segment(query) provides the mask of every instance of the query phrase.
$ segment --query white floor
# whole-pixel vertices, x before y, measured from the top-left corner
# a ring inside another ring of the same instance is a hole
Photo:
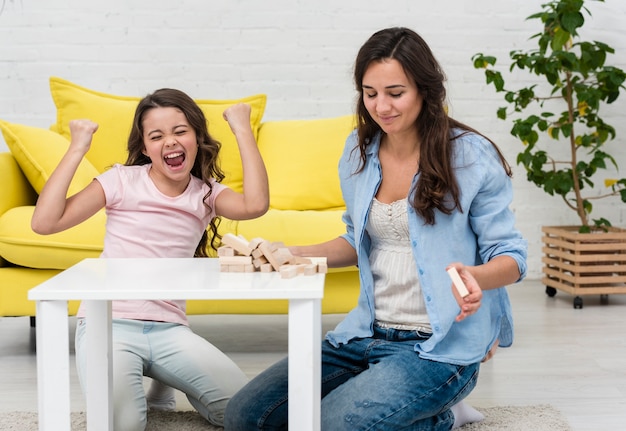
[[[483,407],[502,405],[523,405],[549,403],[562,411],[569,421],[574,431],[621,430],[626,428],[626,338],[622,329],[626,327],[626,295],[611,295],[605,305],[598,296],[583,296],[584,304],[582,309],[573,309],[573,296],[560,292],[553,298],[548,297],[543,286],[537,280],[530,280],[509,288],[514,311],[517,338],[512,348],[499,350],[495,358],[482,366],[479,384],[467,400],[473,405]],[[210,340],[234,359],[250,377],[285,355],[287,347],[287,316],[221,315],[217,316],[190,316],[193,329]],[[0,411],[37,411],[36,375],[36,359],[34,351],[34,331],[29,326],[29,318],[0,318]],[[73,366],[72,369],[72,410],[84,410],[84,405]],[[327,314],[324,318],[324,332],[334,326],[344,316]],[[178,394],[179,408],[186,410],[189,406],[182,394]]]

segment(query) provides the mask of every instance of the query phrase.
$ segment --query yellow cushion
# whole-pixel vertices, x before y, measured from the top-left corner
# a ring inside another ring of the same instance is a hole
[[[14,207],[25,205],[33,205],[36,201],[37,196],[35,192],[24,175],[17,162],[10,152],[0,152],[0,184],[10,185],[11,186],[0,187],[0,216],[8,210]]]
[[[111,95],[82,87],[61,78],[50,77],[50,88],[53,100],[57,109],[57,119],[54,129],[69,139],[69,120],[86,117],[99,124],[99,128],[93,139],[92,145],[86,157],[100,173],[115,163],[124,163],[127,157],[126,146],[136,106],[141,98]],[[195,100],[203,111],[207,119],[211,136],[223,144],[220,156],[222,168],[226,175],[225,183],[239,192],[242,188],[242,172],[238,147],[235,138],[222,114],[227,107],[240,102],[252,105],[251,124],[256,138],[266,103],[266,95],[261,94],[234,100]]]
[[[44,269],[66,269],[85,258],[98,258],[103,248],[106,219],[105,211],[101,210],[83,223],[62,232],[50,235],[39,235],[33,232],[30,227],[30,222],[35,206],[21,206],[9,210],[0,217],[0,255],[8,261],[20,266],[25,267]]]
[[[354,127],[354,117],[350,115],[328,119],[272,121],[263,123],[259,131],[259,147],[268,171],[270,190],[270,206],[277,209],[314,210],[344,207],[339,183],[338,164],[346,139]]]
[[[36,192],[40,193],[44,185],[64,155],[69,145],[69,141],[61,135],[46,129],[9,123],[0,120],[0,128],[8,147],[27,179]],[[79,166],[68,191],[68,196],[78,192],[93,180],[99,173],[87,160],[83,159]]]

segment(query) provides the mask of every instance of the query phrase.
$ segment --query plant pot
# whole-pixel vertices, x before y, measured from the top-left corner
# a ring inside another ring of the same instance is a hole
[[[606,232],[598,230],[587,233],[578,233],[579,226],[543,226],[542,230],[543,256],[542,260],[544,264],[542,281],[546,286],[546,293],[550,296],[556,295],[556,289],[561,290],[576,296],[574,300],[574,308],[582,308],[582,295],[599,294],[604,300],[608,294],[626,294],[626,229],[612,227]]]

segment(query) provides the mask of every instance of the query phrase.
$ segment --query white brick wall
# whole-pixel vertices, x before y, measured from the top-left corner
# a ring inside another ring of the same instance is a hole
[[[503,105],[500,97],[484,84],[482,73],[473,69],[470,58],[476,52],[492,53],[505,63],[510,50],[529,46],[528,37],[537,31],[536,22],[525,22],[525,17],[537,11],[544,0],[403,0],[391,1],[369,0],[183,0],[176,2],[161,0],[0,0],[0,119],[46,128],[55,120],[55,110],[49,94],[48,76],[55,75],[96,90],[122,95],[143,95],[159,87],[170,86],[180,88],[196,98],[234,98],[265,92],[269,98],[264,120],[331,117],[352,112],[355,92],[351,81],[352,64],[358,47],[375,31],[384,27],[399,25],[413,28],[428,41],[447,73],[452,115],[484,132],[497,141],[512,165],[520,146],[508,133],[510,126],[495,118],[495,110]],[[512,205],[518,216],[518,225],[530,242],[529,277],[540,277],[540,225],[575,223],[577,218],[556,198],[551,198],[527,182],[523,170],[515,166],[515,199]],[[624,0],[607,0],[603,3],[587,2],[593,17],[586,30],[591,37],[612,45],[618,52],[609,61],[626,69],[626,39],[621,36],[626,9]],[[624,171],[626,167],[625,126],[622,121],[626,105],[626,95],[606,110],[608,119],[618,130],[618,140],[609,146]],[[615,200],[608,202],[597,203],[592,215],[610,217],[616,225],[626,226],[626,206]],[[0,151],[6,151],[6,146],[0,137]]]

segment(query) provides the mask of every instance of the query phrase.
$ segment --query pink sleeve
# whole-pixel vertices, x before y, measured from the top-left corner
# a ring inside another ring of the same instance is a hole
[[[229,187],[218,182],[214,179],[212,178],[210,181],[212,186],[212,190],[211,195],[207,198],[205,202],[210,208],[214,208],[215,199],[216,199],[219,194],[223,191],[227,189],[229,189]],[[206,185],[205,186],[207,189],[207,193],[208,191],[208,186]]]
[[[107,206],[112,206],[121,199],[121,192],[123,188],[122,183],[120,168],[123,165],[116,164],[95,178],[101,185],[105,193],[106,203]]]

